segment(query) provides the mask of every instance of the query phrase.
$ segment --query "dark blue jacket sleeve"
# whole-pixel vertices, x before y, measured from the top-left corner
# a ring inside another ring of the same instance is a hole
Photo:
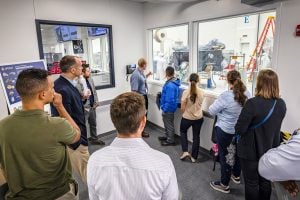
[[[59,90],[54,90],[58,93],[62,95],[62,101],[63,105],[68,113],[71,115],[72,111],[71,100],[71,96],[70,92],[67,91],[63,89]],[[59,114],[54,106],[51,103],[51,108],[52,116],[59,116]]]

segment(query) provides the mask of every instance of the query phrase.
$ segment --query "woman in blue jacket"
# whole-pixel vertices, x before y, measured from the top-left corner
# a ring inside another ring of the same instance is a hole
[[[174,114],[177,109],[180,80],[175,77],[174,78],[175,72],[174,68],[170,66],[166,68],[166,76],[167,80],[163,87],[162,91],[160,104],[162,112],[162,116],[164,124],[166,137],[161,137],[157,138],[161,141],[161,145],[166,146],[175,145],[174,138],[175,131],[174,126]]]
[[[222,93],[209,108],[209,113],[212,115],[217,115],[217,121],[215,126],[216,136],[218,147],[220,160],[221,170],[221,180],[215,181],[210,182],[211,187],[216,190],[225,193],[230,193],[229,183],[231,178],[235,183],[239,184],[240,180],[241,168],[237,158],[233,167],[232,167],[226,163],[226,156],[228,153],[227,147],[230,145],[232,140],[235,133],[235,125],[237,121],[243,106],[248,98],[250,98],[250,93],[246,91],[246,87],[241,80],[240,72],[233,70],[227,73],[227,79],[229,87],[229,90]]]

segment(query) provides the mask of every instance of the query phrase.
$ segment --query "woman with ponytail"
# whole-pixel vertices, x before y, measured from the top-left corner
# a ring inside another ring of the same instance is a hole
[[[217,115],[217,121],[215,125],[216,138],[218,146],[219,155],[221,168],[221,180],[215,181],[210,182],[211,187],[216,190],[225,193],[230,193],[229,183],[231,178],[235,183],[240,184],[240,179],[241,169],[239,161],[236,156],[235,165],[232,167],[226,163],[226,156],[228,153],[227,147],[230,145],[235,133],[235,125],[237,121],[243,106],[244,106],[247,99],[250,98],[250,93],[246,89],[246,87],[241,80],[240,72],[233,70],[227,73],[227,81],[229,86],[229,90],[222,93],[209,108],[209,112],[212,116]]]
[[[200,132],[203,121],[202,106],[204,95],[202,90],[197,86],[199,82],[199,77],[197,73],[192,73],[189,78],[190,88],[184,91],[182,96],[181,103],[181,110],[183,113],[181,122],[180,126],[181,142],[183,154],[180,158],[182,161],[186,158],[190,158],[193,163],[195,162],[198,156],[200,141]],[[190,156],[188,149],[187,130],[192,126],[193,133],[193,139],[192,152]]]

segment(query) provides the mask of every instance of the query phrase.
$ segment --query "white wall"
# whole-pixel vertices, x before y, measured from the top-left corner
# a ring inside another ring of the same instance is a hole
[[[300,55],[300,37],[296,37],[294,36],[296,25],[300,23],[300,0],[292,0],[284,3],[282,7],[281,14],[281,20],[279,28],[277,32],[280,36],[278,44],[279,48],[278,47],[277,64],[277,70],[280,79],[281,93],[287,105],[287,114],[284,122],[283,129],[291,131],[296,128],[300,127],[299,113],[300,101],[299,79],[300,69],[299,61]]]
[[[178,3],[168,4],[152,4],[148,3],[144,5],[145,28],[152,28],[189,22],[209,19],[213,19],[226,16],[238,15],[248,13],[255,12],[261,10],[272,9],[276,7],[280,4],[278,3],[271,5],[267,5],[263,7],[255,7],[243,4],[242,5],[240,0],[222,0],[218,1],[212,0],[201,2]]]
[[[0,34],[0,64],[29,60],[38,59],[38,48],[36,36],[33,8],[32,5],[32,1],[0,0],[0,25],[1,29]],[[2,87],[1,85],[0,94],[0,119],[7,115],[7,109],[3,91]]]
[[[0,64],[39,59],[38,47],[35,24],[35,19],[63,21],[88,23],[107,24],[112,25],[113,35],[113,44],[115,71],[115,77],[116,87],[97,91],[101,101],[111,99],[121,93],[130,89],[129,85],[126,81],[125,72],[125,65],[137,62],[138,58],[145,55],[144,35],[145,33],[143,26],[143,9],[142,4],[134,2],[114,0],[86,0],[84,1],[78,0],[0,0],[0,25],[1,29],[0,44]],[[2,90],[0,88],[0,119],[6,116],[6,108]]]
[[[300,24],[299,18],[300,18],[300,0],[290,0],[282,2],[283,3],[278,2],[261,7],[257,7],[241,4],[239,0],[224,0],[218,1],[210,0],[212,1],[199,2],[195,2],[183,4],[178,3],[174,4],[145,4],[144,9],[145,21],[144,25],[147,29],[165,26],[197,21],[242,14],[268,10],[272,9],[276,9],[277,13],[276,32],[274,48],[273,64],[273,68],[278,72],[280,79],[281,93],[283,98],[286,102],[288,111],[283,124],[282,130],[292,131],[294,129],[300,126],[298,115],[300,103],[300,94],[297,81],[300,73],[300,67],[298,67],[298,59],[300,55],[300,37],[296,37],[293,35],[297,24]]]
[[[143,29],[143,20],[142,5],[138,3],[114,0],[101,0],[97,1],[93,0],[82,1],[78,0],[65,0],[61,1],[43,0],[35,0],[36,12],[36,18],[61,21],[70,21],[88,23],[111,24],[113,28],[113,44],[115,71],[115,75],[116,87],[98,91],[99,97],[103,100],[107,100],[112,98],[124,91],[129,90],[129,85],[124,83],[126,79],[125,74],[125,65],[128,64],[137,62],[138,58],[144,54],[143,37],[144,34]]]

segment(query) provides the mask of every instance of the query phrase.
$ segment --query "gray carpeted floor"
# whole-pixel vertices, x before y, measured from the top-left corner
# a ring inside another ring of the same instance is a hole
[[[213,166],[213,162],[208,155],[204,152],[200,153],[197,163],[193,163],[186,161],[181,161],[179,158],[181,154],[181,147],[178,137],[177,146],[162,147],[158,141],[157,137],[163,135],[162,131],[156,127],[149,125],[146,129],[147,132],[150,133],[150,137],[145,139],[145,140],[151,147],[167,154],[170,156],[174,164],[177,176],[179,186],[183,196],[183,200],[240,200],[244,199],[244,184],[237,185],[230,181],[230,194],[226,194],[219,192],[215,191],[210,187],[209,182],[220,178],[220,167],[217,163],[216,171],[212,171]],[[88,196],[87,187],[80,182],[80,200],[88,200]],[[110,144],[117,134],[115,133],[101,138],[106,142],[106,146]],[[92,153],[104,146],[90,145],[89,148],[90,152]],[[274,192],[271,199],[274,200],[276,199]]]

